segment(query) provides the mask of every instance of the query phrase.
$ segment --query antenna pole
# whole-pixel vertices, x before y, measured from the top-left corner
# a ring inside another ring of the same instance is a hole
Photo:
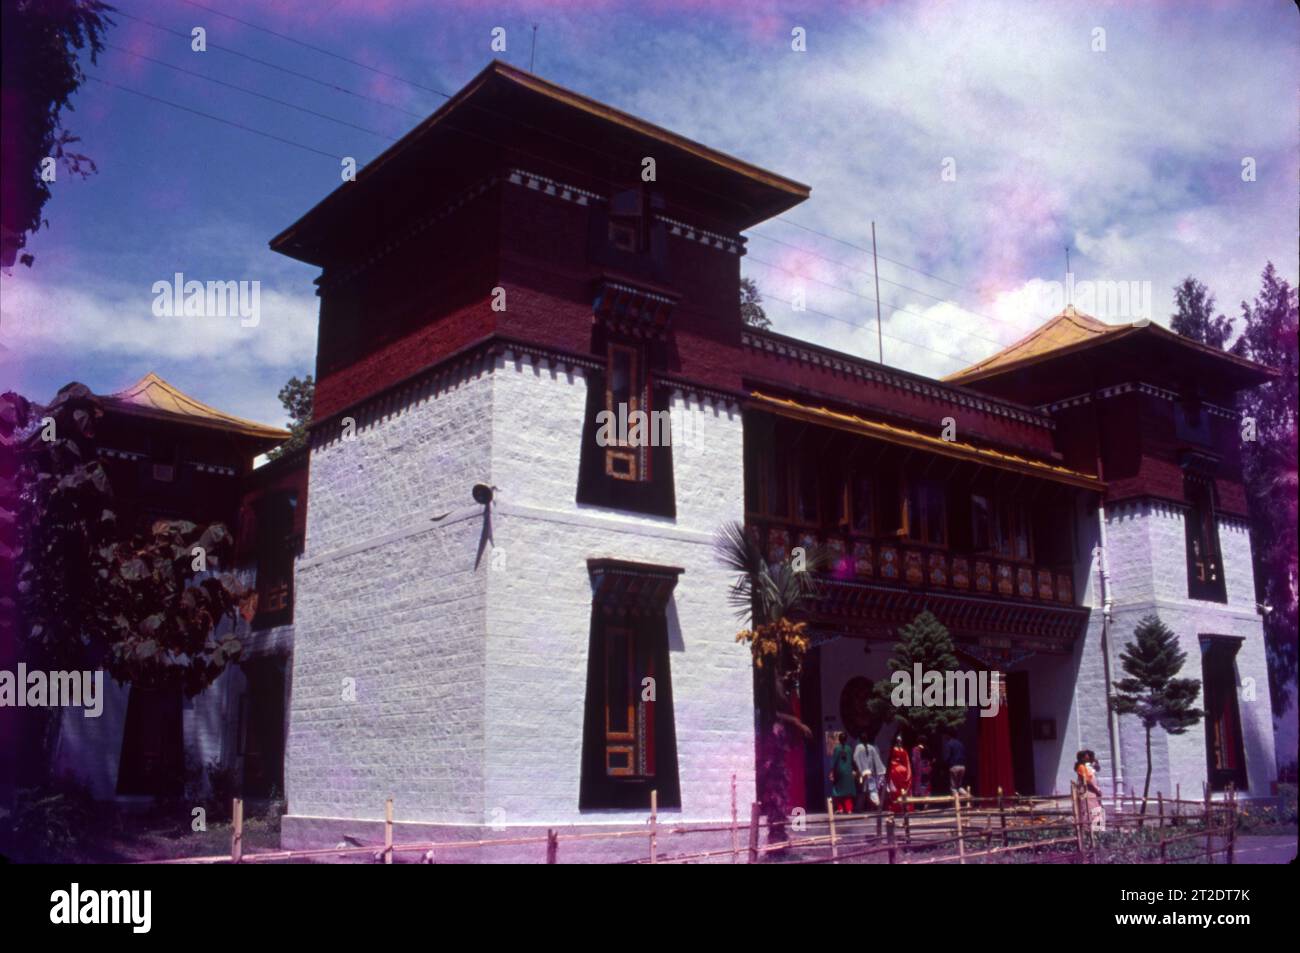
[[[875,279],[875,292],[877,316],[878,346],[878,353],[879,363],[883,364],[883,334],[882,330],[880,298],[876,244],[876,233],[874,219],[871,224],[872,232],[873,272]]]
[[[1066,263],[1067,267],[1066,272],[1068,294],[1067,295],[1067,305],[1072,305],[1072,298],[1073,284],[1070,278],[1071,273],[1070,262],[1070,250],[1068,244],[1065,248]]]

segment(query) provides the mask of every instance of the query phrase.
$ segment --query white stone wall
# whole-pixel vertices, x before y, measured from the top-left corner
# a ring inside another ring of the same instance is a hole
[[[305,546],[296,568],[294,661],[285,772],[290,814],[350,818],[382,818],[385,798],[393,796],[404,819],[471,823],[482,818],[486,597],[486,569],[473,566],[481,529],[480,508],[471,504],[470,487],[489,474],[492,377],[484,374],[428,396],[379,420],[362,422],[354,436],[312,451]]]
[[[683,820],[729,819],[731,774],[736,773],[741,808],[753,798],[753,695],[748,651],[733,640],[740,626],[725,598],[731,575],[717,564],[712,534],[726,520],[743,520],[742,432],[740,410],[675,394],[672,399],[676,518],[650,517],[575,503],[586,388],[584,374],[511,358],[500,360],[494,379],[492,483],[497,487],[493,521],[496,552],[488,578],[485,805],[489,820],[506,824],[576,819],[592,598],[587,559],[605,557],[684,568],[668,612],[669,651]],[[639,810],[581,813],[582,821],[626,821],[645,815]]]
[[[1245,639],[1237,656],[1238,696],[1251,797],[1267,797],[1276,775],[1272,722],[1262,622],[1255,610],[1250,543],[1246,525],[1236,520],[1220,520],[1219,533],[1226,580],[1227,604],[1188,599],[1183,511],[1160,501],[1137,501],[1114,506],[1107,513],[1106,539],[1113,613],[1110,629],[1111,681],[1123,677],[1118,656],[1132,639],[1133,630],[1142,617],[1155,612],[1177,635],[1187,659],[1180,677],[1202,678],[1200,634],[1233,635]],[[1086,596],[1094,609],[1086,636],[1080,644],[1080,664],[1075,700],[1079,746],[1092,748],[1102,757],[1103,783],[1108,794],[1114,769],[1106,723],[1105,682],[1101,644],[1101,598],[1094,571]],[[1175,737],[1158,730],[1152,733],[1152,792],[1181,790],[1184,797],[1199,798],[1207,775],[1204,722]],[[1145,732],[1135,718],[1127,715],[1119,720],[1122,791],[1142,790],[1146,767]],[[1061,776],[1067,780],[1069,765],[1061,764]]]
[[[376,818],[390,793],[401,820],[490,825],[626,822],[645,811],[577,812],[591,604],[588,558],[607,557],[682,567],[683,572],[669,609],[669,646],[683,820],[730,817],[730,775],[736,772],[742,807],[753,798],[753,701],[748,652],[733,641],[739,625],[725,599],[730,578],[713,557],[713,533],[724,520],[743,518],[742,430],[739,410],[675,396],[672,409],[688,440],[674,442],[677,519],[645,517],[575,503],[587,384],[582,372],[506,356],[485,374],[359,430],[355,438],[315,450],[311,466],[306,550],[297,567],[293,685],[286,773],[290,831],[313,827],[307,817]],[[469,500],[475,481],[497,487],[491,517],[492,539],[475,567],[484,528],[483,509]],[[342,699],[342,678],[356,678],[357,701]]]

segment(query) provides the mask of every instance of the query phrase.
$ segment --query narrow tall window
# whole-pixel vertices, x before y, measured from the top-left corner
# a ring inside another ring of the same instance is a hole
[[[668,644],[667,606],[681,569],[604,559],[588,561],[593,595],[579,806],[583,809],[648,807],[651,790],[657,791],[660,806],[680,806]]]
[[[1226,602],[1226,590],[1222,569],[1214,499],[1214,485],[1209,478],[1190,475],[1185,476],[1184,486],[1188,507],[1185,516],[1189,598],[1209,601]]]
[[[971,494],[972,542],[975,552],[982,554],[989,554],[1020,561],[1031,561],[1033,557],[1032,538],[1032,526],[1028,510],[1023,504],[1004,498],[996,498],[979,494]]]
[[[936,546],[945,546],[947,542],[946,509],[943,485],[936,481],[920,479],[908,483],[905,499],[905,521],[906,537],[913,541]]]
[[[1238,699],[1235,658],[1242,639],[1225,636],[1201,636],[1202,662],[1206,725],[1207,774],[1212,791],[1223,791],[1230,783],[1238,790],[1248,790],[1248,780]]]
[[[873,484],[869,475],[861,471],[851,471],[845,479],[842,523],[854,534],[870,535],[874,527],[874,499]]]
[[[642,395],[643,387],[640,356],[636,348],[627,345],[610,343],[608,351],[608,377],[605,409],[612,414],[618,437],[618,446],[605,448],[605,473],[617,479],[635,481],[647,478],[645,446],[633,446],[628,437],[632,427],[632,414],[642,408]],[[648,421],[639,433],[648,440],[649,430]]]
[[[655,771],[654,728],[656,693],[649,690],[655,684],[654,637],[633,627],[613,625],[606,628],[605,686],[606,737],[605,752],[606,774],[611,777],[654,777]]]

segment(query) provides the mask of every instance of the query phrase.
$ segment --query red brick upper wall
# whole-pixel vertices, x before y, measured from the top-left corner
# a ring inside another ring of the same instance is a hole
[[[319,422],[493,334],[567,352],[591,353],[592,304],[602,276],[611,275],[676,295],[666,373],[675,379],[737,394],[761,389],[856,407],[864,412],[938,433],[944,417],[955,417],[961,438],[1046,456],[1055,450],[1048,417],[1034,410],[775,335],[749,334],[739,317],[740,254],[680,235],[667,236],[667,267],[653,274],[629,274],[591,260],[589,249],[598,198],[584,204],[523,185],[503,182],[475,209],[468,208],[429,231],[436,233],[392,254],[341,293],[325,286],[322,311],[330,321],[361,315],[365,340],[346,350],[334,349],[332,367],[320,366],[316,416]],[[753,345],[756,339],[797,345],[796,352],[781,354]],[[851,367],[883,369],[886,381],[866,380]],[[491,310],[492,287],[505,289],[505,311]],[[669,207],[663,215],[690,224],[689,211]]]

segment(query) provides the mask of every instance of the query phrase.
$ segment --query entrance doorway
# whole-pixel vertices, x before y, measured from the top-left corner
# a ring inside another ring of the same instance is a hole
[[[1201,636],[1206,725],[1207,773],[1211,791],[1224,791],[1230,783],[1237,790],[1248,790],[1248,785],[1237,691],[1235,657],[1242,642],[1242,638],[1223,636]]]

